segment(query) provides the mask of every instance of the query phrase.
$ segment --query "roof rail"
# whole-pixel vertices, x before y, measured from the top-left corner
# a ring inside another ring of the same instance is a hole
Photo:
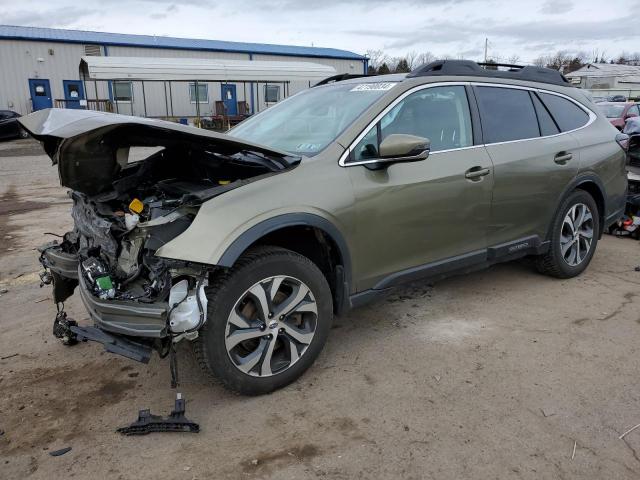
[[[363,77],[372,76],[367,74],[338,74],[324,79],[312,86],[315,87],[328,84],[333,83],[344,80],[355,78],[359,78]]]
[[[474,76],[529,81],[566,86],[571,85],[565,77],[559,71],[543,67],[493,63],[478,63],[467,60],[438,60],[417,68],[407,75],[408,78],[426,76]],[[506,67],[510,70],[499,70],[498,67]]]

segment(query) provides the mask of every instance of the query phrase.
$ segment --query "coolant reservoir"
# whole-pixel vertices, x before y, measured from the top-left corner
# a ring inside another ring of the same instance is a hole
[[[128,231],[129,231],[136,227],[136,226],[139,222],[140,218],[138,214],[133,214],[125,213],[124,218],[125,216],[125,225]]]

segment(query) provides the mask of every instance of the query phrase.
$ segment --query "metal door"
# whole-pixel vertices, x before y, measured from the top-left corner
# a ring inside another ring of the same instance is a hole
[[[236,85],[232,84],[222,84],[221,87],[222,99],[224,103],[227,116],[228,115],[237,115],[237,106],[236,89]]]
[[[378,282],[392,273],[420,276],[436,262],[446,261],[451,267],[455,261],[465,265],[486,261],[487,238],[486,233],[490,214],[493,183],[492,163],[483,145],[473,145],[471,117],[464,85],[449,85],[424,88],[408,96],[386,113],[377,124],[359,139],[353,150],[353,166],[348,168],[356,200],[356,227],[358,234],[354,251],[354,263],[358,264],[362,276],[356,288],[363,290],[379,286]],[[377,156],[382,138],[392,134],[408,134],[428,138],[431,142],[431,153],[426,160],[393,164],[384,169],[371,170],[357,163]]]
[[[81,81],[75,80],[63,80],[63,87],[65,98],[65,108],[77,109],[84,108],[81,101],[85,99],[83,85]]]
[[[48,79],[29,79],[29,86],[32,102],[33,111],[52,107],[52,99],[49,81]]]

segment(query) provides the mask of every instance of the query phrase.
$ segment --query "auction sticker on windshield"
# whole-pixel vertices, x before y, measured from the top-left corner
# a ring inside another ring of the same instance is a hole
[[[371,83],[359,84],[354,87],[349,91],[385,91],[390,89],[398,83],[396,82],[381,82],[379,83]]]

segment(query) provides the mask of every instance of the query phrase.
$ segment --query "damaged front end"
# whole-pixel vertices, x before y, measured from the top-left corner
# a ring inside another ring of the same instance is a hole
[[[75,191],[69,193],[73,201],[72,214],[75,229],[64,234],[62,243],[54,242],[42,246],[40,260],[45,269],[43,279],[52,278],[54,303],[63,303],[78,287],[83,302],[97,327],[110,332],[125,335],[158,339],[173,335],[197,331],[203,323],[206,304],[204,288],[214,267],[154,256],[157,249],[187,229],[197,212],[197,206],[162,193],[162,184],[152,192],[136,191],[132,200],[126,196],[107,200],[102,196],[91,197]],[[131,209],[131,205],[143,205],[136,213]],[[140,201],[136,195],[145,199]]]
[[[42,142],[47,153],[58,166],[61,184],[71,189],[73,230],[64,234],[62,241],[49,243],[40,248],[40,261],[45,269],[41,277],[44,284],[53,284],[53,297],[59,311],[54,329],[61,338],[97,340],[110,350],[143,361],[146,355],[126,355],[127,348],[154,348],[164,356],[173,343],[183,338],[194,339],[206,319],[206,287],[218,267],[156,256],[156,251],[188,228],[204,202],[235,188],[294,167],[301,159],[220,134],[160,121],[86,111],[44,110],[20,119],[25,129]],[[67,319],[62,307],[64,302],[77,289],[95,325],[94,330],[79,327]]]

